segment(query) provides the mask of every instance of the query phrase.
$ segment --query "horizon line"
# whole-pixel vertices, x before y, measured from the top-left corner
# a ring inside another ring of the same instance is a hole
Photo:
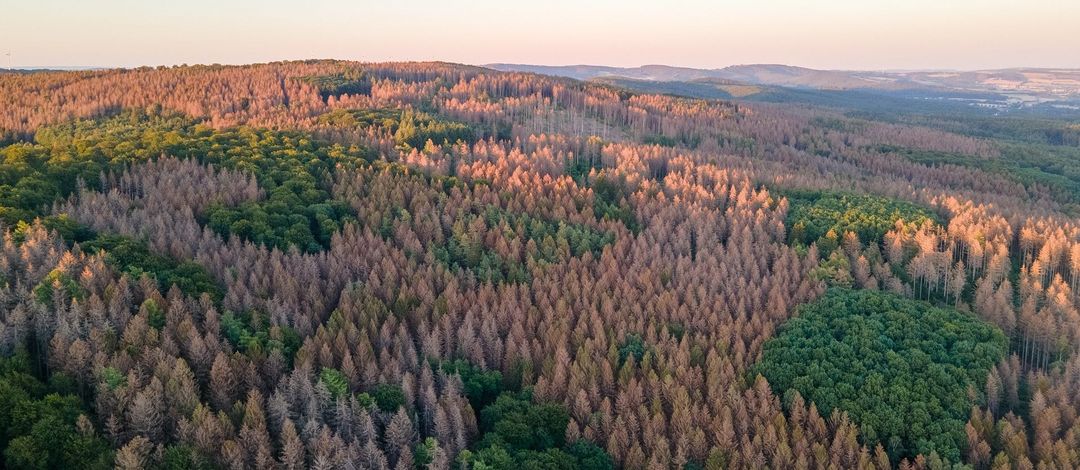
[[[758,62],[731,64],[715,67],[676,65],[661,63],[646,63],[638,65],[626,66],[597,63],[581,63],[559,64],[501,61],[478,63],[458,62],[438,59],[422,60],[369,60],[326,58],[306,58],[245,62],[210,62],[128,65],[18,65],[0,66],[0,70],[25,71],[83,71],[106,70],[132,70],[142,68],[197,66],[244,66],[268,64],[282,62],[297,62],[317,60],[364,63],[368,64],[381,63],[443,63],[490,68],[494,66],[524,66],[558,68],[587,67],[601,67],[628,70],[652,67],[664,67],[703,71],[716,71],[734,67],[765,66],[776,66],[798,68],[819,71],[852,72],[980,72],[1031,69],[1080,71],[1080,67],[1033,65],[1023,65],[983,68],[944,68],[936,67],[914,68],[820,68],[808,66],[775,62]]]

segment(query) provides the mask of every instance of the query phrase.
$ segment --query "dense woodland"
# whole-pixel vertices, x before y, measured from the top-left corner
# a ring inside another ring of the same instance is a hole
[[[309,62],[0,75],[0,345],[0,458],[5,468],[337,468],[394,469],[743,468],[1068,469],[1080,467],[1080,151],[1074,138],[1033,140],[1024,123],[1002,123],[986,134],[933,121],[890,122],[797,106],[734,103],[635,93],[604,85],[440,63]]]

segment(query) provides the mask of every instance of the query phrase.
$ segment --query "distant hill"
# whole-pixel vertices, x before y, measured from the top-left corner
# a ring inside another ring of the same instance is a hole
[[[1019,102],[1041,102],[1061,100],[1080,101],[1080,69],[1047,69],[1025,68],[981,71],[859,71],[821,70],[786,65],[768,64],[736,65],[718,69],[701,69],[660,65],[649,65],[638,67],[616,67],[585,65],[555,66],[511,64],[490,64],[485,67],[503,71],[520,71],[567,77],[583,80],[615,78],[659,82],[698,82],[714,80],[727,80],[731,84],[762,85],[821,90],[917,91],[941,93],[991,93],[1004,95],[1009,100]]]
[[[899,81],[895,78],[860,72],[818,70],[800,67],[772,64],[738,65],[717,69],[700,69],[659,65],[649,65],[628,68],[584,65],[560,66],[549,66],[510,64],[490,64],[485,67],[505,71],[519,71],[561,76],[584,80],[608,77],[619,77],[637,80],[662,81],[692,81],[710,79],[719,79],[750,84],[788,86],[827,89],[878,88]]]
[[[708,79],[685,81],[660,81],[636,79],[617,76],[605,76],[592,79],[588,81],[624,88],[643,93],[675,95],[689,97],[708,99],[729,99],[739,97],[738,93],[732,93],[724,88],[731,86],[743,86],[741,85],[727,85],[717,79]],[[760,91],[760,87],[752,86],[755,92]]]
[[[903,110],[915,112],[973,112],[984,114],[1022,113],[1050,117],[1080,118],[1080,70],[1023,68],[980,71],[858,71],[822,70],[775,64],[736,65],[718,69],[700,69],[659,65],[647,65],[639,67],[616,67],[587,65],[553,66],[513,64],[490,64],[485,66],[499,71],[516,71],[558,76],[603,83],[640,92],[666,94],[708,99],[744,99],[753,101],[797,103],[872,111]]]
[[[81,66],[16,66],[18,67],[6,68],[0,68],[0,73],[30,73],[47,72],[70,71],[77,71],[100,70],[108,69],[109,67]]]
[[[877,73],[843,71],[821,70],[783,65],[766,64],[762,65],[735,65],[716,71],[719,77],[731,80],[755,84],[806,88],[839,90],[848,89],[900,89],[916,87],[899,78]]]
[[[587,80],[604,77],[620,77],[639,80],[660,81],[688,81],[706,78],[718,78],[714,70],[699,69],[661,65],[648,65],[630,68],[586,65],[553,66],[516,64],[488,64],[483,67],[504,71],[515,71],[567,77],[582,80]]]

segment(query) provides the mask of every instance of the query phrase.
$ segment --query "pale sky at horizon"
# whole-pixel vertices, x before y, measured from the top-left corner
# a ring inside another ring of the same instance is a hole
[[[688,0],[653,1],[627,0],[515,2],[492,0],[398,0],[393,2],[313,0],[300,3],[281,0],[0,0],[0,66],[122,66],[261,62],[290,59],[329,58],[369,61],[400,60],[438,60],[475,64],[506,62],[554,65],[585,64],[624,66],[656,64],[711,68],[737,64],[776,63],[826,69],[973,69],[1020,67],[1080,67],[1080,0],[907,0],[756,0],[722,1]]]

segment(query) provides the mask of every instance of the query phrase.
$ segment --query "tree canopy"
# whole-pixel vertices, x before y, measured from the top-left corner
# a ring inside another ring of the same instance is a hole
[[[832,109],[707,100],[633,92],[616,86],[443,63],[362,63],[314,60],[239,66],[198,66],[0,74],[0,408],[0,467],[481,469],[488,468],[906,468],[1076,468],[1080,461],[1080,238],[1075,194],[1077,126],[1070,122],[997,121],[990,123],[864,119]]]
[[[898,220],[916,227],[927,221],[938,221],[937,217],[930,211],[913,203],[879,196],[841,192],[792,191],[786,194],[790,204],[786,225],[790,227],[789,240],[806,245],[816,242],[822,247],[835,248],[843,234],[853,231],[863,242],[880,242],[885,234],[892,229]]]
[[[863,438],[868,444],[883,443],[893,459],[934,452],[953,462],[958,462],[967,442],[964,426],[972,406],[980,402],[981,398],[971,396],[972,391],[983,389],[988,371],[1006,352],[1006,341],[1000,330],[967,314],[882,292],[833,289],[818,300],[800,307],[798,315],[783,326],[776,337],[765,343],[761,360],[751,371],[765,376],[775,391],[786,396],[796,392],[815,404],[826,416],[834,410],[846,411],[859,426]]]

